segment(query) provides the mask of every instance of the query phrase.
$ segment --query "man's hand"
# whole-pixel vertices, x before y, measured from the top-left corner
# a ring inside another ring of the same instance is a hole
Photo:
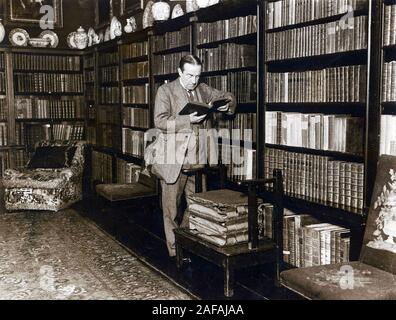
[[[197,112],[195,112],[189,115],[190,119],[190,123],[199,123],[205,119],[206,115],[197,116]]]
[[[218,108],[217,107],[217,111],[221,112],[225,112],[229,111],[230,106],[228,105],[230,105],[228,102],[227,104]],[[211,101],[209,104],[210,108],[213,105]]]
[[[229,103],[227,103],[227,104],[218,108],[217,110],[221,112],[225,112],[229,111]]]

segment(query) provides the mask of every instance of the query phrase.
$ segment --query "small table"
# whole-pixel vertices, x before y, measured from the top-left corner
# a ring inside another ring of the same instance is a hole
[[[188,229],[179,228],[174,230],[176,242],[176,255],[177,267],[181,269],[183,262],[183,249],[221,267],[224,269],[224,295],[227,297],[232,297],[234,292],[234,269],[249,267],[270,263],[275,263],[277,256],[277,249],[274,241],[268,240],[260,240],[256,249],[250,250],[247,243],[224,247],[219,247],[204,240],[196,235]]]

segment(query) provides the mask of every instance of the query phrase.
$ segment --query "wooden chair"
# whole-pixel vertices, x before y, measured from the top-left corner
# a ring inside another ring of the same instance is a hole
[[[242,243],[230,246],[219,247],[207,241],[198,236],[188,229],[182,228],[175,229],[177,266],[181,269],[183,262],[183,251],[187,251],[221,267],[224,269],[224,294],[227,298],[233,296],[234,280],[234,269],[249,267],[270,263],[275,264],[275,278],[276,284],[278,284],[282,261],[282,249],[283,207],[282,200],[283,190],[282,173],[278,170],[274,172],[274,179],[251,180],[240,182],[247,186],[249,191],[247,199],[248,205],[248,219],[249,239],[247,243]],[[270,239],[260,240],[258,238],[257,193],[259,185],[270,184],[274,185],[275,202],[273,228],[274,232],[274,240]],[[197,170],[196,175],[197,193],[201,191],[200,186],[199,177],[203,172]],[[225,181],[224,176],[224,170],[220,169],[223,176],[221,181]]]
[[[396,218],[396,156],[381,156],[377,170],[377,175],[366,227],[363,243],[361,250],[359,261],[295,269],[281,272],[281,284],[285,287],[308,299],[345,300],[375,300],[381,300],[396,299]]]

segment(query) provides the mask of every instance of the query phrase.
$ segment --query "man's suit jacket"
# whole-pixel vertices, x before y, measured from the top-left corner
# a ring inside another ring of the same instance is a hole
[[[155,100],[154,119],[155,127],[166,133],[192,132],[192,128],[189,115],[179,115],[179,113],[189,101],[187,92],[180,83],[180,77],[174,81],[163,85],[158,89]],[[189,137],[182,141],[176,141],[176,158],[184,160],[173,164],[164,165],[162,168],[158,165],[155,171],[168,171],[159,173],[159,176],[166,177],[164,180],[168,183],[175,183],[179,175],[187,152],[186,147]],[[198,101],[208,104],[215,99],[220,98],[228,98],[231,100],[228,114],[234,114],[236,106],[236,100],[233,94],[228,92],[224,92],[211,87],[201,82],[195,89]],[[211,128],[211,120],[205,120],[205,128]],[[214,163],[213,159],[210,163]]]

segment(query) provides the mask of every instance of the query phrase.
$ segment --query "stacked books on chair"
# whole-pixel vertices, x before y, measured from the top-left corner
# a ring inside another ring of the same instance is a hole
[[[229,246],[243,243],[248,241],[248,196],[242,193],[226,189],[217,190],[194,194],[189,197],[190,202],[188,207],[189,215],[189,228],[194,234],[203,239],[218,246]],[[264,235],[263,228],[271,228],[272,224],[267,222],[266,227],[264,221],[260,221],[265,210],[269,211],[273,211],[273,206],[269,204],[263,204],[262,200],[258,199],[259,207],[259,235]]]

